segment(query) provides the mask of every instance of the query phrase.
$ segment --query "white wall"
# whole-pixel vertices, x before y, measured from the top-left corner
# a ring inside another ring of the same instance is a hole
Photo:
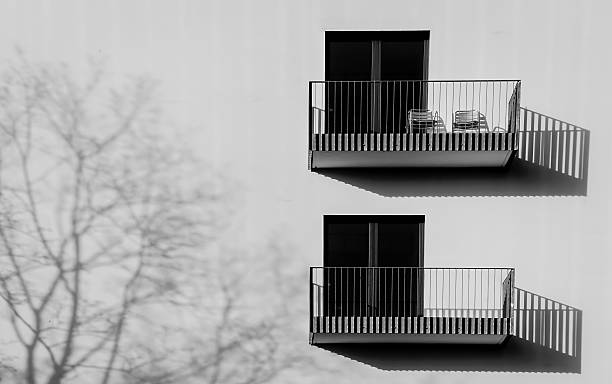
[[[612,59],[610,16],[612,8],[606,1],[292,1],[260,1],[139,1],[5,2],[0,13],[0,58],[13,57],[13,46],[18,45],[32,58],[54,61],[63,60],[80,70],[85,68],[85,56],[106,57],[112,74],[147,73],[161,80],[165,111],[172,121],[186,128],[194,148],[240,183],[242,197],[237,207],[235,233],[245,244],[262,244],[272,236],[279,236],[296,251],[287,255],[307,280],[307,266],[321,264],[321,215],[327,213],[426,214],[425,266],[515,266],[518,286],[584,310],[582,375],[384,372],[311,347],[306,352],[324,358],[324,365],[342,367],[347,382],[364,383],[380,380],[395,384],[419,379],[431,383],[513,382],[525,375],[530,382],[599,383],[612,381],[609,369],[612,314],[610,243],[610,144],[612,140],[609,114]],[[324,78],[324,29],[426,29],[431,31],[429,79],[454,79],[520,78],[523,82],[521,105],[591,130],[591,143],[588,193],[587,197],[450,197],[388,198],[307,171],[307,82]],[[296,298],[292,306],[307,306],[306,289],[302,298]],[[306,319],[298,319],[304,322],[304,338],[288,343],[307,343]]]

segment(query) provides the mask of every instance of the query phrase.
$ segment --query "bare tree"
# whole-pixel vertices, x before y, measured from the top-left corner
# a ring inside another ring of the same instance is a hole
[[[199,306],[200,311],[191,312],[192,320],[208,326],[198,328],[198,332],[188,331],[169,356],[167,351],[149,350],[151,359],[158,362],[154,368],[134,364],[124,371],[124,380],[129,383],[146,383],[163,384],[178,383],[239,384],[258,384],[278,382],[296,381],[296,376],[303,367],[313,365],[301,348],[308,348],[305,334],[296,328],[296,313],[290,302],[296,298],[303,282],[288,270],[289,265],[282,260],[287,254],[284,248],[275,243],[265,246],[265,250],[249,257],[226,250],[222,251],[222,257],[209,269],[214,272],[201,287]],[[163,340],[166,345],[173,340]],[[176,341],[176,333],[171,337]]]
[[[22,382],[55,384],[67,382],[132,383],[269,383],[304,361],[300,354],[282,342],[293,331],[289,303],[298,292],[295,278],[283,271],[281,250],[272,246],[259,258],[260,270],[241,257],[228,257],[225,252],[213,252],[206,248],[225,225],[227,189],[222,191],[209,170],[159,133],[160,112],[155,97],[155,83],[146,79],[130,79],[123,87],[110,86],[100,66],[93,65],[90,77],[77,82],[66,66],[35,65],[20,55],[18,62],[5,70],[0,80],[0,298],[4,303],[7,329],[12,329],[10,353],[0,350],[0,355],[22,363],[18,370]]]
[[[215,191],[180,175],[188,160],[157,137],[154,130],[158,117],[152,81],[136,78],[120,90],[108,91],[102,81],[102,71],[96,70],[82,87],[70,76],[67,68],[32,65],[22,57],[18,63],[4,72],[0,89],[0,296],[8,309],[8,320],[23,354],[25,382],[55,384],[85,375],[98,378],[99,383],[108,383],[122,364],[124,335],[148,306],[159,304],[179,305],[182,297],[188,295],[181,283],[202,270],[193,266],[197,263],[196,252],[208,239],[216,222],[210,209],[218,197]]]

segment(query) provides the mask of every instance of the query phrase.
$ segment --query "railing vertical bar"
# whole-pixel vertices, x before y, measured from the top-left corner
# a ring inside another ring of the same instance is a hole
[[[411,110],[416,109],[414,108],[415,96],[415,83],[414,81],[410,81],[412,91],[411,106]],[[413,133],[411,129],[410,133]]]
[[[309,270],[310,289],[309,296],[310,303],[309,310],[309,331],[313,333],[313,318],[314,312],[313,307],[315,304],[313,301],[313,268],[312,266]]]
[[[324,88],[327,95],[326,97],[325,104],[326,108],[325,109],[327,114],[325,119],[326,125],[325,133],[329,135],[329,132],[332,128],[333,123],[330,119],[330,117],[334,115],[330,110],[331,110],[329,93],[330,91],[330,84],[326,82],[325,84],[325,88]]]
[[[480,315],[482,318],[482,313],[484,308],[483,301],[484,292],[483,287],[483,274],[484,270],[482,269],[480,269]]]
[[[334,317],[338,316],[337,315],[337,273],[337,269],[333,267],[334,277]]]
[[[401,306],[400,297],[401,297],[400,292],[400,269],[396,267],[396,271],[397,279],[396,277],[397,285],[397,290],[396,294],[397,300],[396,308],[396,312],[394,312],[393,316],[399,318],[400,314],[400,304]]]
[[[359,268],[359,316],[360,322],[362,319],[361,315],[362,313],[361,308],[362,300],[361,293],[363,290],[363,285],[362,287],[363,281],[363,280],[361,277],[361,270],[364,268]]]
[[[553,330],[552,332],[554,340],[554,349],[557,351],[561,351],[562,347],[562,333],[560,333],[561,326],[561,318],[562,320],[561,313],[562,315],[561,308],[561,303],[553,303],[555,310],[553,313]]]
[[[431,297],[432,293],[432,289],[431,285],[432,281],[432,276],[431,278],[432,271],[433,270],[429,269],[429,298],[427,307],[430,308],[432,307],[432,301]],[[428,315],[431,316],[431,314]]]
[[[528,340],[529,325],[528,320],[529,315],[527,309],[528,305],[527,296],[527,292],[525,291],[521,291],[522,293],[523,298],[522,303],[522,307],[519,307],[522,313],[522,316],[521,337],[526,339]]]
[[[421,316],[422,303],[420,303],[424,300],[421,298],[421,294],[418,292],[422,290],[421,286],[422,280],[422,276],[421,276],[423,273],[420,268],[416,270],[417,274],[416,279],[417,279],[416,286],[416,298],[417,302],[415,311],[417,312],[415,316]]]
[[[356,313],[355,305],[356,303],[356,290],[355,292],[356,286],[356,268],[352,268],[353,274],[353,282],[352,301],[352,310],[350,314],[354,320]]]
[[[331,300],[330,296],[331,286],[330,269],[325,269],[321,272],[323,272],[325,293],[326,299],[326,310],[324,314],[324,326],[326,330],[329,329],[328,322],[331,316]]]
[[[406,294],[406,270],[403,270],[403,293],[404,301],[403,299],[404,304],[403,313],[404,320],[405,322],[406,314],[406,304],[409,299],[410,301],[410,297],[407,297]]]
[[[356,109],[355,106],[356,94],[355,87],[357,83],[355,82],[351,83],[353,86],[353,108],[352,110],[353,114],[352,118],[353,122],[353,135],[356,134],[356,124],[355,113]]]
[[[410,271],[410,277],[409,294],[410,300],[409,311],[409,315],[412,319],[412,302],[413,298],[412,294],[413,278],[413,273],[414,269],[411,268]]]
[[[448,81],[445,85],[445,124],[447,124],[449,123],[448,112]],[[452,134],[452,126],[453,128],[452,121],[451,122],[451,136]],[[452,150],[452,148],[447,148],[450,150]],[[451,111],[452,113],[452,109],[451,107]]]
[[[336,106],[337,96],[337,82],[333,82],[333,131],[332,129],[334,136],[337,132],[337,128],[336,126],[339,114]],[[340,117],[341,119],[341,114]]]
[[[487,269],[487,311],[492,317],[492,313],[491,311],[496,307],[491,305],[491,268]],[[495,275],[493,275],[493,286],[495,286]],[[495,296],[492,297],[495,299]]]
[[[389,87],[387,82],[383,82],[385,83],[380,83],[385,86],[385,135],[389,134],[388,133],[388,121],[389,101]]]
[[[453,316],[456,318],[458,317],[457,314],[458,305],[457,304],[457,282],[458,280],[457,275],[457,271],[455,268],[454,273],[455,271],[454,286],[454,312]]]
[[[360,81],[360,87],[359,85],[360,90],[360,94],[359,113],[359,140],[357,141],[358,145],[358,150],[362,150],[362,142],[363,138],[362,136],[363,130],[362,121],[363,121],[362,117],[363,113],[363,87],[364,83]]]
[[[366,150],[369,150],[369,135],[371,128],[371,121],[372,117],[371,116],[372,108],[370,96],[371,92],[372,86],[370,83],[366,83],[366,127],[365,138]]]
[[[482,83],[481,81],[477,82],[479,83],[478,102],[478,111],[480,112],[482,110],[481,107],[481,99]],[[479,127],[479,132],[480,130],[480,125]]]
[[[499,85],[499,89],[498,106],[498,122],[497,126],[501,126],[501,82]]]
[[[469,318],[470,314],[470,288],[471,270],[469,269],[466,270],[467,274],[467,292],[466,296],[467,300],[467,315]]]
[[[465,108],[467,111],[468,105],[468,92],[469,84],[466,80],[465,85],[465,89],[464,87],[465,95]]]
[[[487,82],[485,85],[485,106],[484,111],[485,109],[485,114],[488,114],[488,89],[489,85]],[[493,123],[493,121],[491,118],[491,123]],[[493,126],[492,128],[494,128]]]
[[[551,324],[552,321],[551,316],[551,310],[549,307],[550,301],[548,298],[544,298],[544,324],[543,328],[544,332],[544,346],[551,348]]]
[[[340,82],[341,90],[340,89],[341,96],[341,130],[340,134],[343,135],[345,131],[345,124],[347,128],[348,126],[348,97],[346,101],[345,99],[344,101],[345,90],[345,84],[347,89],[348,87],[348,82],[344,81]],[[345,108],[345,101],[347,106]]]
[[[422,81],[418,81],[419,83],[419,92],[418,107],[419,109],[423,109],[424,108],[423,99],[423,83]]]
[[[438,276],[438,271],[436,268],[435,273],[435,283],[434,287],[435,291],[434,293],[435,301],[435,313],[434,311],[436,318],[438,315],[438,296],[437,292]]]
[[[570,329],[570,333],[568,350],[570,355],[572,356],[576,356],[576,322],[578,313],[577,313],[575,309],[571,311],[570,317],[570,321],[568,325]]]
[[[455,116],[453,112],[455,109],[455,84],[453,81],[452,86],[451,102],[452,126],[452,133],[454,133],[455,125]],[[453,143],[455,138],[453,134]],[[452,146],[456,146],[455,142]],[[455,149],[454,147],[453,150]]]
[[[391,269],[391,281],[390,304],[390,313],[392,317],[393,315],[393,304],[394,300],[393,296],[394,290],[394,278],[393,273],[394,269],[392,267]]]
[[[472,82],[471,85],[472,90],[471,107],[472,112],[474,109],[475,89],[475,83]],[[479,132],[480,130],[480,125],[478,128]]]
[[[477,286],[477,280],[478,282],[477,275],[477,271],[475,268],[473,273],[474,285],[474,292],[473,307],[473,311],[475,317],[476,315],[477,305],[477,291],[478,293]]]
[[[462,82],[460,80],[459,84],[459,88],[458,97],[459,97],[458,100],[457,110],[459,110],[464,109],[461,106],[461,86]]]
[[[384,292],[385,312],[385,317],[389,317],[389,306],[391,303],[389,299],[388,298],[388,293],[391,294],[391,292],[388,292],[389,288],[388,279],[388,275],[387,273],[389,269],[388,268],[384,268],[384,281],[385,279],[384,288]]]
[[[408,119],[408,92],[409,82],[407,81],[404,83],[406,84],[405,103],[405,119],[406,133],[410,133],[408,128],[409,124]]]
[[[393,82],[393,86],[392,99],[393,97],[392,106],[392,134],[396,133],[395,132],[395,97],[396,85],[396,81]]]
[[[570,316],[574,309],[566,305],[565,307],[564,322],[564,353],[570,355],[571,355],[570,344],[571,331],[570,328]]]
[[[308,140],[309,146],[309,150],[312,150],[313,130],[313,118],[312,113],[313,115],[312,98],[312,93],[313,83],[309,81],[309,94],[308,115],[308,123],[309,129],[308,133],[309,135]]]
[[[495,82],[492,82],[491,85],[492,90],[491,95],[492,95],[491,106],[491,120],[493,127],[494,130],[495,126],[495,84],[496,86]]]
[[[497,298],[497,294],[496,289],[499,283],[497,270],[493,269],[494,277],[493,296],[493,304],[494,312],[494,316],[498,316]]]
[[[381,312],[381,304],[380,306],[381,300],[381,291],[380,286],[381,276],[380,269],[376,269],[376,282],[375,289],[377,293],[376,309],[375,310],[376,316],[380,316]]]
[[[345,287],[346,289],[346,293],[345,298],[346,296],[346,301],[344,304],[344,312],[342,312],[342,322],[343,326],[346,326],[345,319],[349,314],[349,290],[348,279],[349,281],[348,272],[348,268],[341,268],[343,269],[343,273],[342,273],[344,281],[346,285]]]
[[[464,315],[464,276],[464,272],[465,271],[461,270],[461,316],[463,319]]]
[[[439,86],[438,101],[438,111],[441,107],[441,103],[442,87],[442,82],[438,82]],[[436,121],[436,129],[437,127],[438,121],[437,123]],[[447,121],[446,119],[445,121]]]
[[[343,289],[344,285],[342,283],[342,276],[343,268],[341,267],[337,269],[341,270],[340,271],[340,317],[344,316],[343,308],[342,303],[344,300]]]
[[[445,315],[444,299],[445,283],[445,269],[442,269],[442,278],[441,297],[441,304],[442,316],[444,319]]]

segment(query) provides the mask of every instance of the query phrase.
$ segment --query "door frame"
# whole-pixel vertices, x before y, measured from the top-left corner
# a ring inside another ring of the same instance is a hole
[[[329,44],[332,40],[332,34],[335,41],[362,41],[366,40],[375,41],[424,41],[423,60],[423,79],[418,80],[428,80],[429,73],[428,69],[429,61],[429,54],[430,30],[324,30],[324,77],[326,81],[330,81],[329,76],[329,64],[328,60],[329,54]]]
[[[424,266],[424,237],[425,215],[384,214],[380,215],[354,214],[324,214],[322,217],[322,249],[323,267],[330,264],[327,261],[326,247],[327,225],[336,217],[344,219],[351,217],[357,222],[362,223],[367,223],[369,228],[368,235],[370,239],[369,244],[369,250],[368,265],[373,260],[377,262],[378,254],[373,258],[371,253],[373,249],[377,249],[377,241],[372,242],[373,230],[373,226],[376,233],[378,224],[382,223],[413,223],[419,225],[419,238],[418,261],[416,286],[417,284],[416,307],[414,317],[423,316],[424,312],[424,274],[419,272]],[[366,299],[370,304],[366,306],[367,310],[366,316],[376,316],[378,299],[376,300],[378,283],[378,275],[371,271],[366,274],[367,284],[367,294]],[[323,286],[327,287],[325,275],[323,277]],[[371,268],[377,266],[367,265]]]
[[[344,218],[351,217],[357,222],[363,222],[374,223],[379,224],[380,222],[387,223],[399,223],[406,224],[408,223],[419,224],[419,253],[418,268],[424,268],[424,237],[425,215],[405,214],[377,214],[373,215],[363,214],[322,214],[321,239],[322,239],[321,248],[323,266],[326,266],[327,257],[326,252],[326,224],[334,217],[340,217]]]
[[[330,77],[329,62],[330,42],[349,42],[354,41],[358,42],[371,41],[371,56],[370,77],[371,81],[381,80],[382,69],[381,65],[382,55],[382,43],[395,41],[406,42],[412,41],[417,42],[423,42],[423,60],[422,79],[393,79],[397,80],[428,80],[429,49],[430,31],[426,30],[324,30],[324,61],[325,81],[334,81]],[[366,91],[372,95],[369,104],[368,125],[372,131],[377,133],[381,132],[382,104],[382,95],[383,83],[376,82],[370,84]],[[419,108],[427,108],[427,86],[421,98]],[[336,117],[331,112],[331,108],[326,108],[328,118],[325,122],[333,121],[335,127]],[[338,86],[334,84],[334,95]],[[330,96],[330,90],[324,91]],[[331,132],[328,126],[325,132]],[[332,133],[340,133],[335,129]],[[326,87],[331,86],[325,82]]]

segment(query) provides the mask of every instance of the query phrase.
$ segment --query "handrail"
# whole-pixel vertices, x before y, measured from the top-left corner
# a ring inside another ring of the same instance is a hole
[[[442,270],[440,269],[449,270],[502,270],[515,271],[515,268],[507,267],[410,267],[388,266],[367,266],[363,267],[349,266],[310,266],[309,269],[320,269],[343,268],[353,268],[386,269],[399,269],[397,268],[406,269],[436,270]]]
[[[309,81],[310,84],[315,83],[321,83],[344,82],[366,82],[370,83],[383,82],[394,82],[398,81],[407,82],[446,82],[450,83],[455,82],[520,82],[520,79],[447,79],[425,80],[419,80],[397,79],[395,80],[313,80]]]

